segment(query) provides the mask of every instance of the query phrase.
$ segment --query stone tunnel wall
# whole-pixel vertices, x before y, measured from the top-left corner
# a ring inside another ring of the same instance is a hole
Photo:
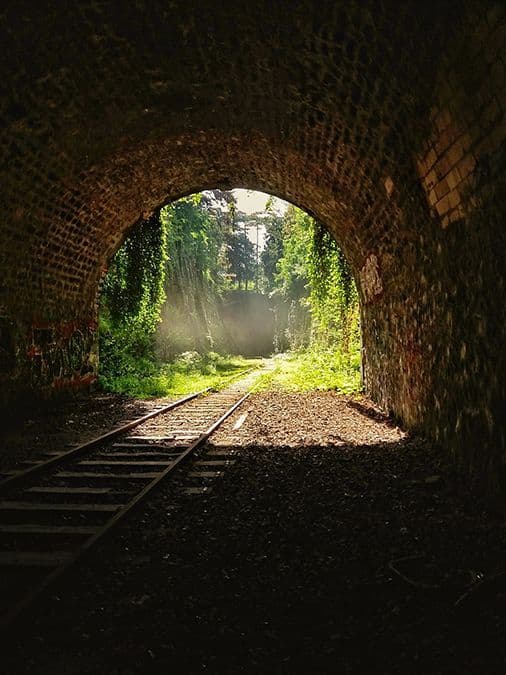
[[[504,261],[506,100],[505,85],[506,23],[502,3],[482,1],[432,3],[377,1],[215,3],[199,0],[192,2],[95,2],[63,7],[60,3],[6,3],[0,11],[0,26],[4,55],[0,63],[2,186],[0,313],[0,382],[4,404],[22,395],[90,385],[96,376],[96,300],[102,272],[130,226],[167,201],[206,187],[247,187],[277,194],[314,214],[334,233],[352,265],[361,293],[366,388],[372,397],[411,428],[419,428],[451,450],[464,469],[498,484],[505,455]]]
[[[387,250],[370,256],[361,272],[364,310],[364,344],[377,346],[379,340],[394,336],[396,357],[388,362],[398,364],[398,372],[389,374],[383,357],[392,347],[386,343],[381,351],[373,348],[366,363],[369,388],[374,397],[410,425],[418,426],[452,452],[460,466],[476,477],[485,475],[497,487],[504,481],[506,398],[504,341],[506,337],[506,313],[504,301],[506,238],[504,227],[506,208],[502,195],[506,195],[506,28],[502,11],[497,6],[486,15],[470,13],[459,34],[448,45],[438,70],[430,112],[430,128],[416,162],[430,220],[419,221],[423,208],[413,208],[416,188],[406,191],[406,207],[417,226],[418,236],[405,242],[403,258],[412,271],[399,279],[399,269],[395,264],[393,285],[404,288],[386,311],[381,299],[385,290],[384,269],[393,263]],[[394,382],[398,390],[399,397],[393,407],[388,395]]]

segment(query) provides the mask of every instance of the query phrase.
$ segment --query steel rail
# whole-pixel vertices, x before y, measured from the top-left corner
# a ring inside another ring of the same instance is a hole
[[[27,593],[0,617],[0,628],[7,629],[11,627],[17,618],[73,566],[84,557],[95,544],[99,541],[128,514],[134,509],[171,473],[199,447],[206,442],[215,430],[251,395],[249,391],[233,404],[226,412],[195,440],[157,476],[128,502],[116,512],[114,516],[109,520],[78,548],[60,565],[40,582],[33,590]],[[195,398],[195,394],[185,400]],[[147,418],[154,417],[151,413]]]
[[[78,445],[65,452],[50,458],[27,469],[19,472],[1,481],[0,482],[0,491],[18,484],[27,478],[34,476],[47,468],[55,466],[65,461],[70,457],[76,457],[85,452],[92,449],[101,444],[123,434],[132,429],[157,416],[165,413],[199,396],[212,391],[218,391],[219,387],[215,386],[211,386],[185,396],[159,409],[157,409],[91,440]],[[222,384],[253,371],[256,368],[250,368],[233,375],[223,381]]]

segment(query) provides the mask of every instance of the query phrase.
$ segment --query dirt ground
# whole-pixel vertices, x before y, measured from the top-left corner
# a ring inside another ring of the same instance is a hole
[[[506,569],[504,516],[493,510],[456,475],[443,452],[422,439],[406,434],[368,402],[330,393],[296,394],[254,394],[214,436],[199,458],[211,451],[228,452],[233,461],[219,478],[209,479],[210,492],[189,497],[181,488],[192,484],[192,463],[187,464],[106,541],[101,544],[16,626],[16,632],[2,648],[1,671],[11,674],[137,673],[290,675],[319,673],[488,674],[506,672],[506,579],[498,575]],[[141,410],[142,404],[104,395],[53,411],[9,431],[5,464],[54,443],[71,442]]]

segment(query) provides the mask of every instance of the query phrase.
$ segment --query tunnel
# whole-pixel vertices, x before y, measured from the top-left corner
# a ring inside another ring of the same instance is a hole
[[[298,205],[323,223],[335,237],[350,263],[359,288],[362,317],[364,378],[367,395],[409,429],[420,430],[449,453],[469,478],[495,489],[501,485],[505,453],[505,254],[506,23],[503,3],[484,0],[432,2],[381,0],[274,2],[155,1],[58,3],[50,0],[44,3],[6,2],[0,11],[2,108],[1,153],[2,189],[0,312],[0,397],[2,408],[92,386],[97,376],[97,299],[107,263],[133,225],[173,199],[204,189],[242,187],[271,193]]]

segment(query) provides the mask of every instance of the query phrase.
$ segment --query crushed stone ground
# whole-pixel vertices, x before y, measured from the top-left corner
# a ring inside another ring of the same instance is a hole
[[[403,432],[368,401],[325,392],[306,394],[257,393],[216,433],[207,449],[231,449],[234,461],[221,478],[210,481],[211,493],[190,498],[180,489],[191,484],[189,463],[105,543],[96,548],[18,627],[18,635],[2,653],[5,673],[85,673],[266,674],[318,673],[487,674],[506,672],[506,582],[495,575],[506,569],[504,516],[471,491],[453,469],[445,454],[425,440]],[[107,421],[121,415],[114,412],[106,398]],[[18,437],[15,454],[29,454]],[[239,429],[232,428],[243,414],[248,413]],[[77,424],[86,407],[73,414]]]

